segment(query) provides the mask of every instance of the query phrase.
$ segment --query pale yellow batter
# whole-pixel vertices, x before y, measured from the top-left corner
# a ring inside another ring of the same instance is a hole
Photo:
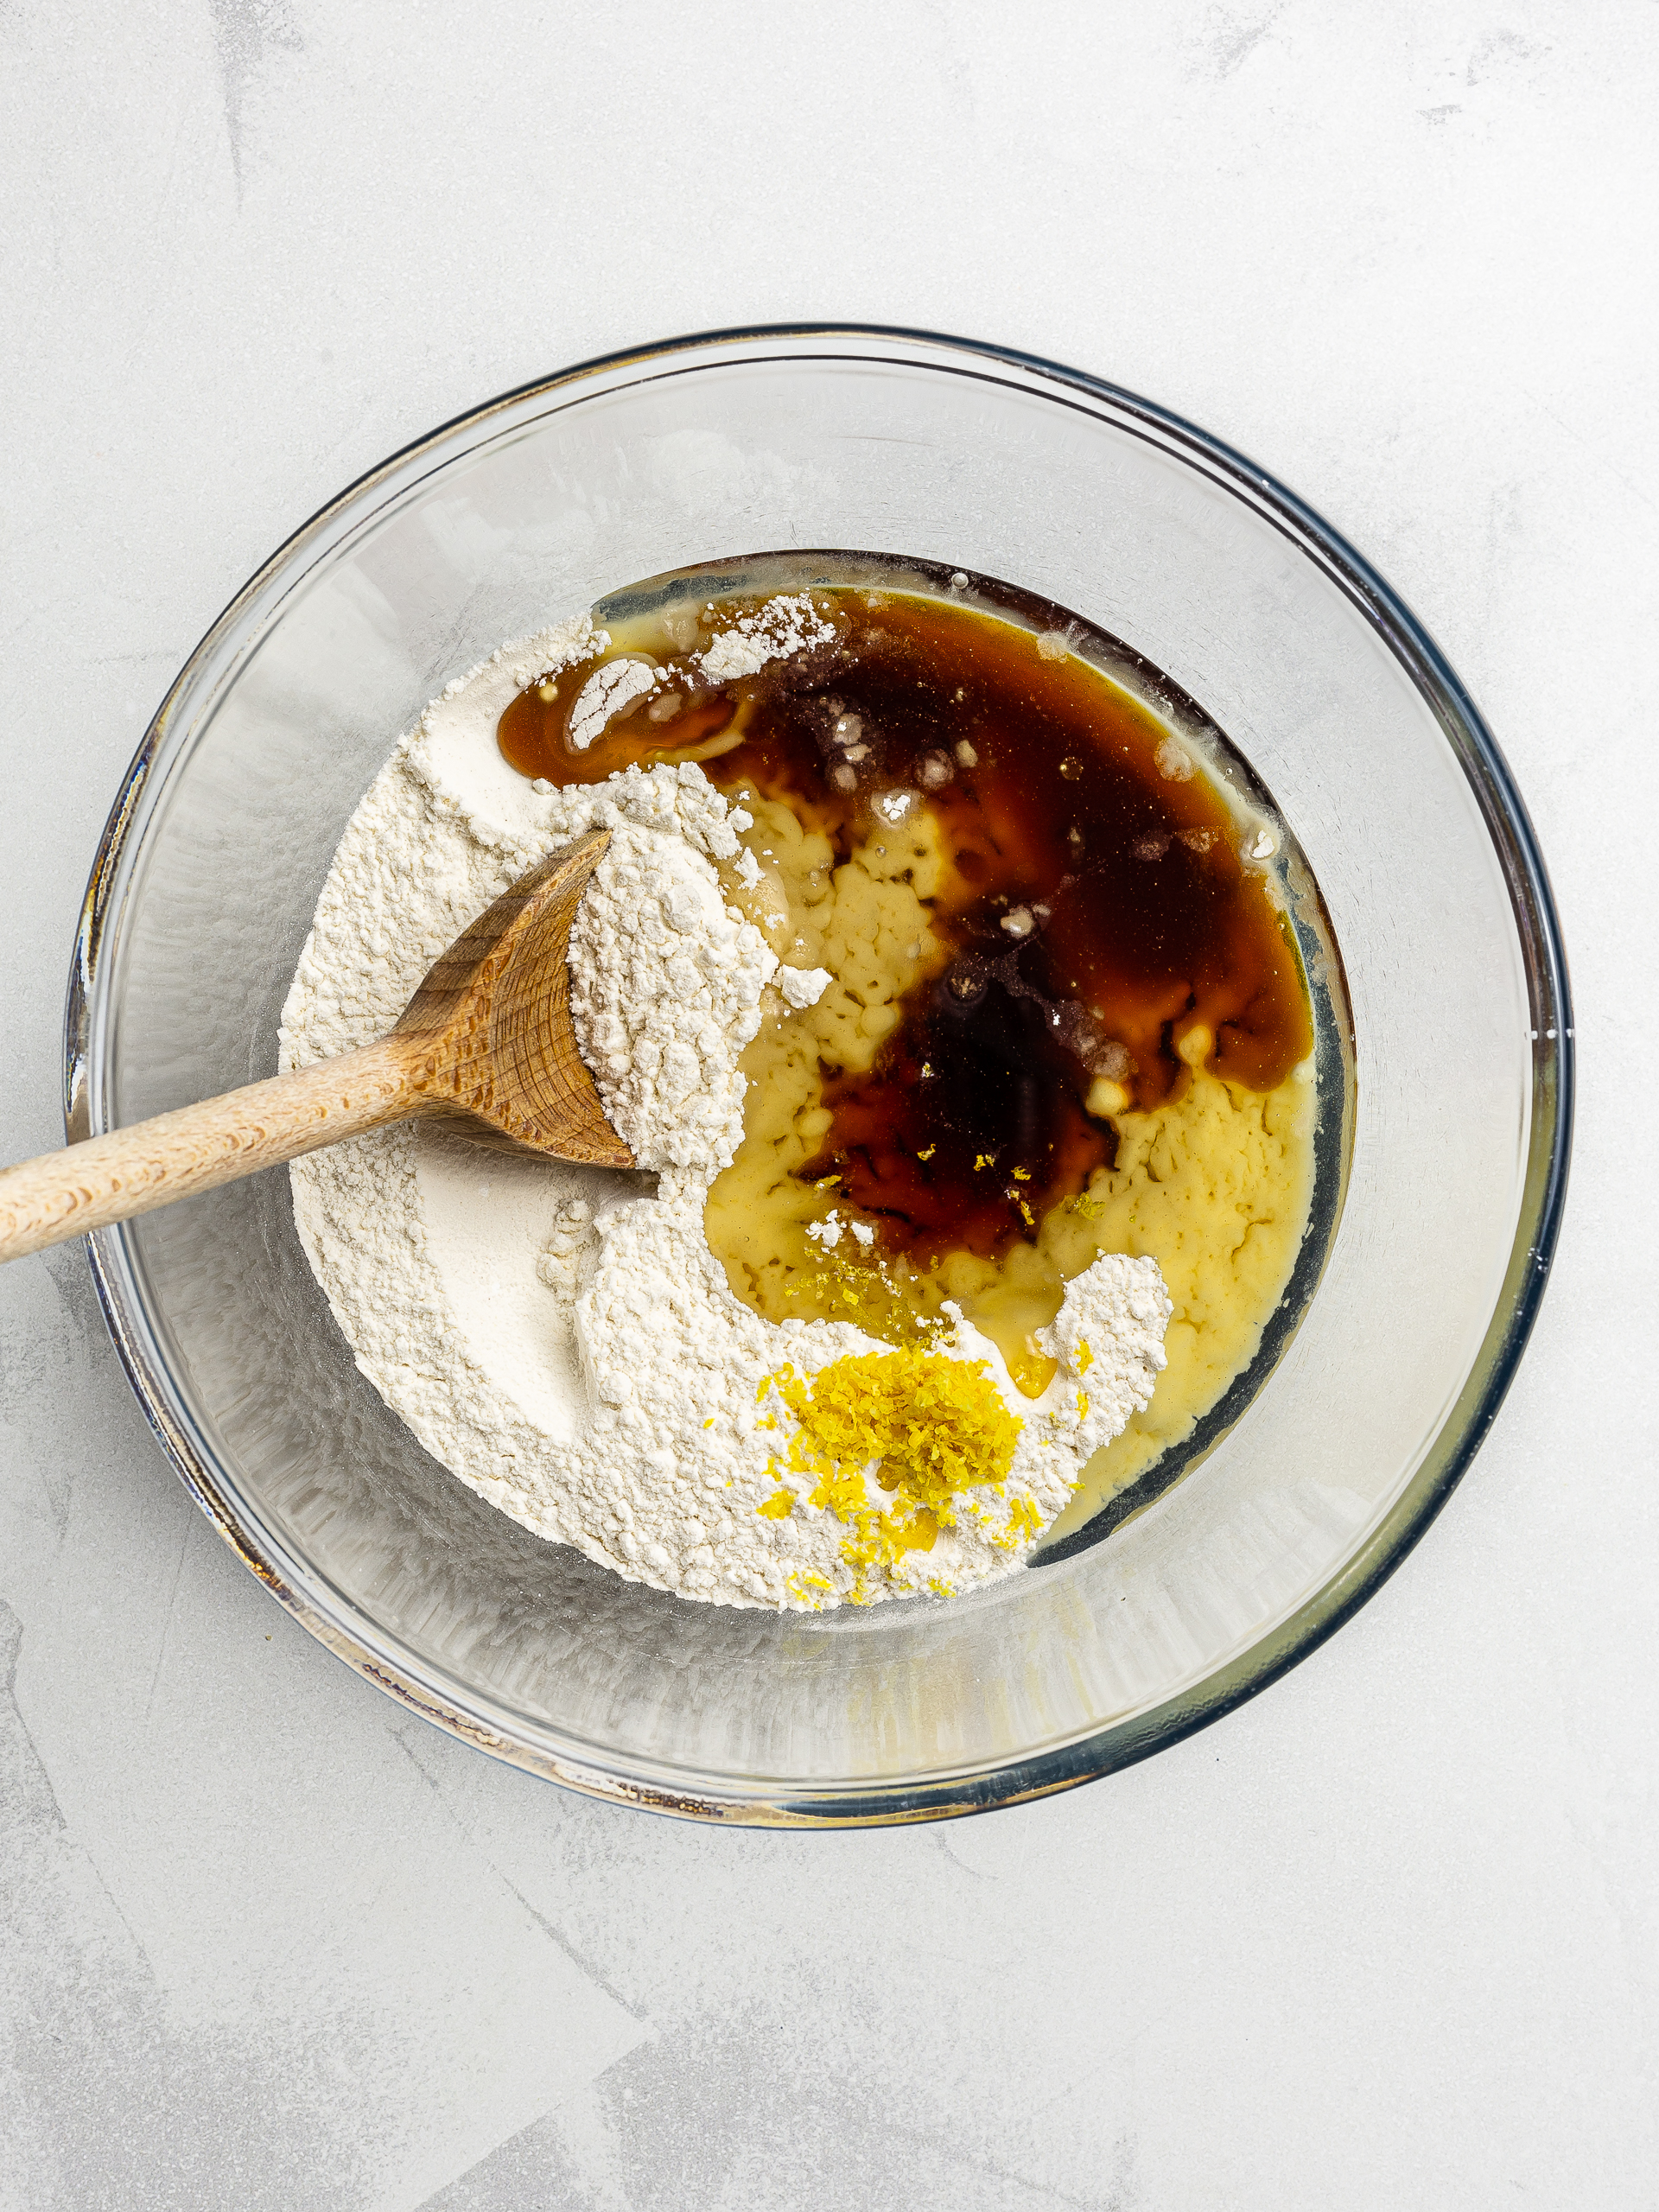
[[[823,1105],[820,1064],[854,1073],[868,1071],[899,1019],[899,1001],[945,963],[923,901],[942,893],[945,863],[931,817],[875,831],[837,868],[827,838],[806,830],[785,804],[746,798],[755,822],[743,841],[758,867],[724,870],[728,896],[761,926],[781,958],[797,967],[826,967],[834,979],[816,1007],[793,1013],[778,1002],[741,1063],[751,1080],[742,1147],[707,1200],[706,1232],[736,1294],[768,1319],[840,1317],[895,1343],[925,1333],[947,1297],[1001,1347],[1020,1386],[1036,1395],[1053,1371],[1030,1340],[1058,1312],[1064,1285],[1104,1252],[1156,1257],[1175,1306],[1166,1339],[1168,1362],[1148,1408],[1087,1465],[1080,1490],[1052,1532],[1072,1530],[1189,1433],[1251,1359],[1289,1280],[1307,1220],[1313,1181],[1314,1084],[1306,1065],[1266,1095],[1227,1084],[1201,1065],[1213,1040],[1197,1028],[1180,1047],[1194,1072],[1182,1096],[1147,1112],[1123,1111],[1116,1086],[1098,1084],[1090,1103],[1118,1133],[1116,1165],[1096,1173],[1086,1192],[1049,1211],[1035,1239],[995,1262],[960,1251],[925,1272],[880,1258],[849,1235],[830,1251],[807,1235],[808,1224],[853,1213],[837,1190],[804,1184],[794,1172],[818,1153],[831,1116]]]

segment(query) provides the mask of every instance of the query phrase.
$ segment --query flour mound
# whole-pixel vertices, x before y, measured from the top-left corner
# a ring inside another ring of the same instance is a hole
[[[745,1083],[734,1057],[759,1030],[760,995],[779,963],[753,925],[730,918],[712,867],[679,837],[624,821],[616,827],[573,924],[570,949],[571,1005],[578,1043],[596,1081],[608,1117],[643,1168],[729,1164],[741,1139]]]

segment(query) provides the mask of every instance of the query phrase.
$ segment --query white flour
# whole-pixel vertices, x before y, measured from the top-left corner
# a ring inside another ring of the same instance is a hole
[[[503,761],[493,737],[498,717],[518,690],[607,644],[583,617],[506,648],[443,691],[371,787],[341,840],[283,1013],[282,1065],[301,1065],[377,1039],[391,1027],[433,960],[492,899],[544,854],[595,826],[613,833],[572,932],[572,1001],[579,1039],[614,1125],[658,1182],[492,1153],[409,1123],[296,1160],[291,1170],[298,1234],[363,1372],[434,1455],[504,1512],[627,1576],[699,1599],[801,1608],[965,1586],[1011,1570],[1069,1498],[1082,1465],[1151,1395],[1170,1305],[1154,1262],[1103,1258],[1072,1283],[1044,1345],[1061,1370],[1040,1401],[1020,1397],[993,1344],[958,1319],[952,1351],[985,1363],[1020,1427],[1006,1482],[976,1491],[930,1548],[857,1573],[842,1555],[848,1528],[800,1484],[785,1518],[756,1510],[781,1495],[773,1457],[791,1426],[766,1379],[787,1365],[808,1380],[839,1357],[887,1349],[844,1323],[767,1324],[734,1298],[703,1234],[704,1198],[741,1137],[744,1083],[737,1057],[764,1017],[814,1002],[827,974],[781,969],[756,930],[725,906],[713,861],[734,860],[750,817],[728,805],[695,765],[631,772],[600,785],[537,791]],[[721,683],[815,639],[810,602],[778,601],[709,648],[704,670]]]
[[[809,597],[782,595],[771,600],[716,636],[701,654],[692,655],[692,664],[709,683],[719,686],[759,672],[768,663],[832,640],[835,629],[820,617]],[[584,752],[602,736],[608,724],[651,694],[660,694],[665,683],[654,663],[644,656],[627,656],[603,664],[587,680],[572,705],[567,728],[571,749]],[[609,641],[605,632],[595,632],[601,647]]]
[[[671,771],[625,779],[619,794],[604,785],[585,789],[577,812],[624,807],[637,818],[620,820],[572,927],[569,960],[572,1011],[580,1046],[601,1087],[609,1118],[644,1169],[728,1165],[741,1138],[745,1084],[735,1055],[759,1029],[760,994],[779,965],[757,929],[728,915],[712,868],[696,849],[726,818],[725,803],[696,769],[678,783]],[[638,815],[659,798],[667,804],[643,826]]]
[[[821,619],[809,597],[775,596],[753,614],[742,615],[733,626],[716,637],[700,657],[702,672],[708,681],[719,686],[756,673],[769,662],[832,640],[834,627]]]

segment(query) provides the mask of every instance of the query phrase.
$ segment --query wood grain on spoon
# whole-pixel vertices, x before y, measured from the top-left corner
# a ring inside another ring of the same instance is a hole
[[[9,1260],[252,1173],[372,1128],[412,1116],[439,1117],[474,1140],[572,1161],[627,1169],[633,1156],[607,1122],[596,1088],[576,1046],[569,1010],[568,946],[570,923],[609,833],[597,831],[551,855],[512,886],[435,963],[389,1036],[360,1050],[170,1112],[0,1172],[0,1261]]]

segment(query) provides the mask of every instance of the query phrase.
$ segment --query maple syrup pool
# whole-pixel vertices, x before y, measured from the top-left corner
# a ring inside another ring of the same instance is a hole
[[[1158,1258],[1174,1303],[1166,1366],[1148,1408],[1095,1459],[1047,1542],[1103,1532],[1202,1456],[1261,1386],[1309,1300],[1338,1212],[1351,1116],[1351,1036],[1335,947],[1312,876],[1265,790],[1213,722],[1160,671],[1065,611],[987,578],[867,556],[791,555],[721,563],[638,585],[594,608],[617,669],[609,715],[593,713],[592,658],[521,693],[500,719],[499,747],[518,772],[556,785],[599,781],[621,766],[692,760],[753,819],[721,886],[784,963],[833,978],[814,1007],[776,1007],[742,1060],[750,1081],[743,1145],[708,1199],[708,1237],[736,1294],[768,1319],[842,1318],[893,1344],[924,1335],[948,1297],[999,1344],[1020,1389],[1036,1395],[1053,1370],[1034,1344],[1071,1277],[1110,1250]],[[707,679],[700,655],[775,595],[809,593],[820,639],[724,684]]]

